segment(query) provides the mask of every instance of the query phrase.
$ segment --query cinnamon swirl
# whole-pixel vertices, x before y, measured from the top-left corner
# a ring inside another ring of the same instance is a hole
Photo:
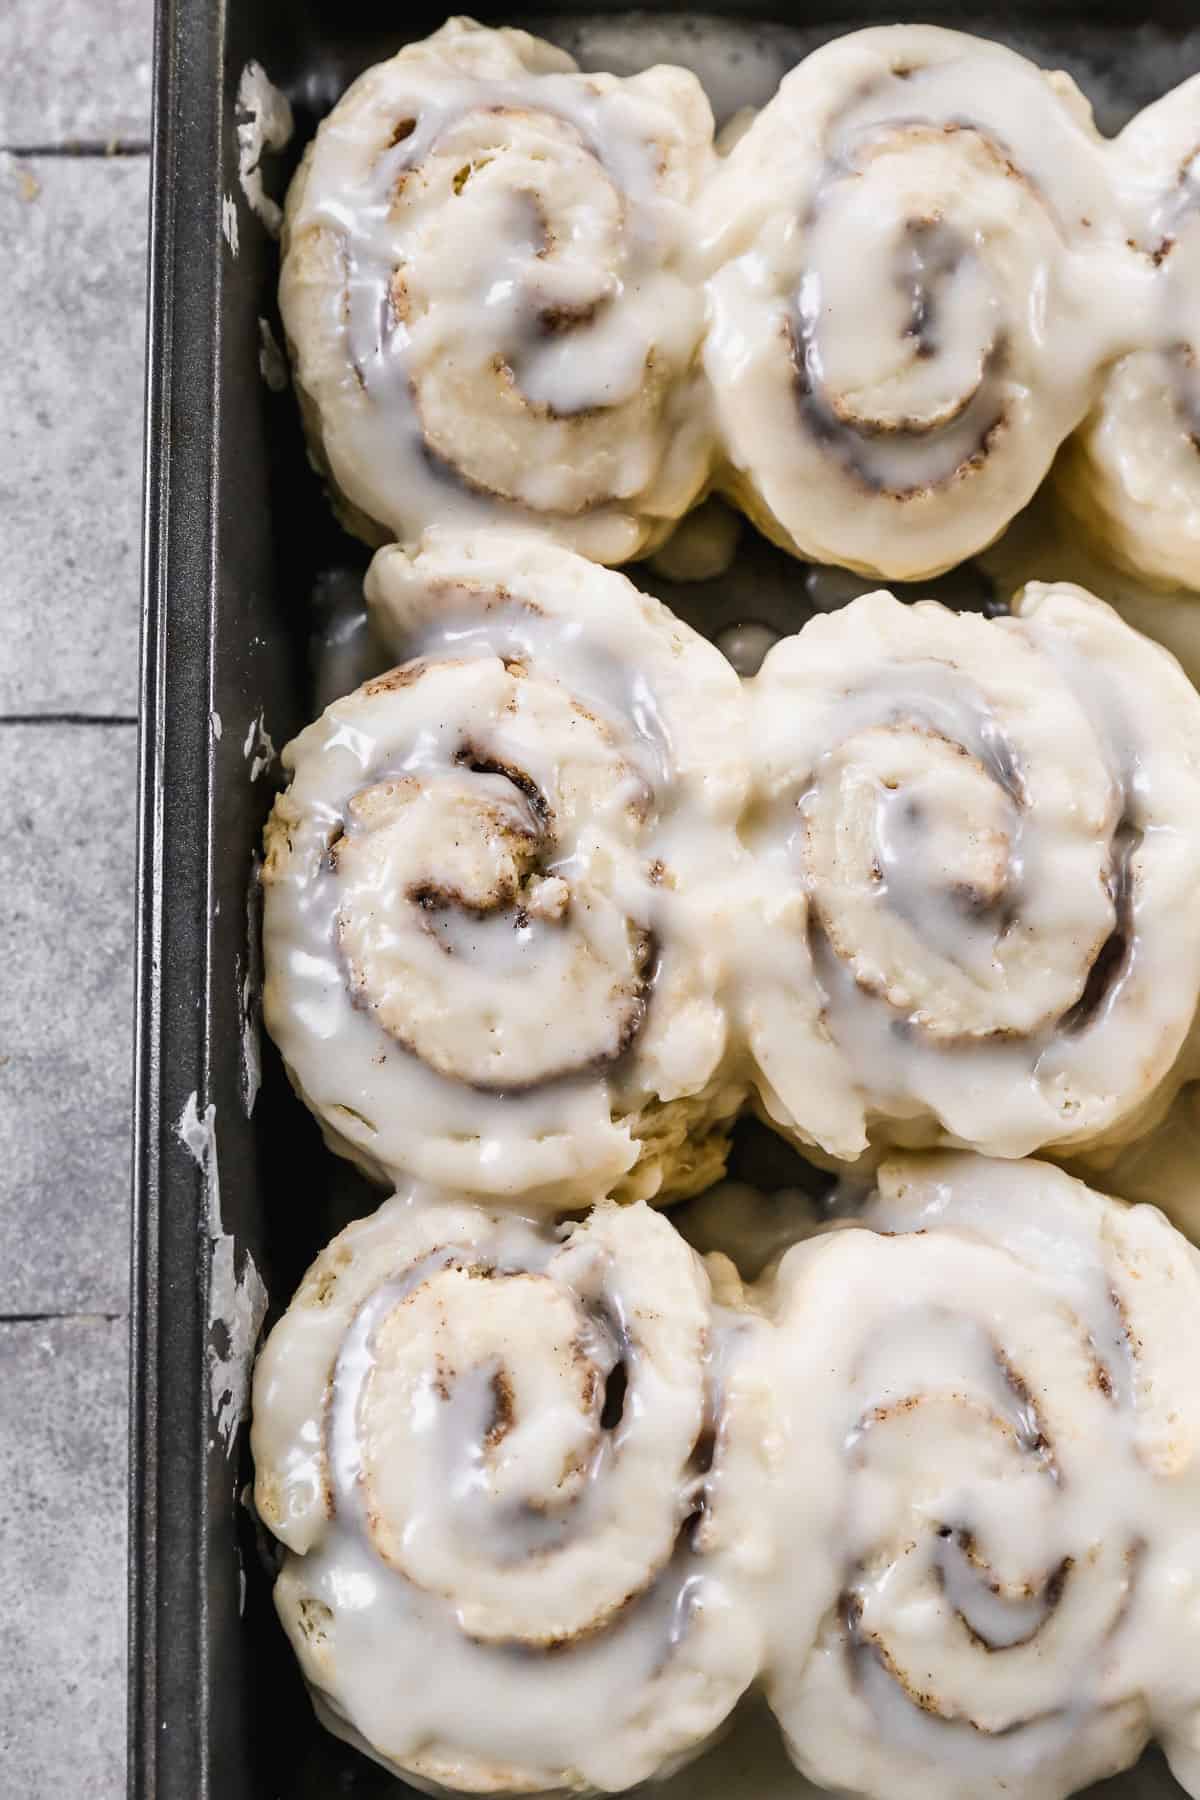
[[[728,1045],[723,944],[713,941],[707,892],[734,856],[734,822],[747,785],[743,693],[721,654],[621,577],[543,542],[495,532],[452,541],[432,534],[418,555],[382,550],[367,580],[376,622],[407,662],[334,704],[283,753],[292,780],[267,825],[264,879],[265,1018],[296,1084],[335,1147],[386,1180],[398,1171],[468,1191],[517,1195],[562,1209],[616,1189],[622,1198],[686,1194],[707,1186],[723,1168],[730,1123],[745,1090]]]
[[[524,33],[453,18],[443,29],[362,75],[323,123],[288,194],[280,300],[313,459],[328,475],[345,524],[372,542],[413,541],[432,520],[476,525],[504,517],[537,522],[548,534],[602,562],[621,562],[661,540],[707,479],[711,453],[695,358],[703,321],[703,294],[684,270],[690,202],[712,155],[712,115],[699,83],[685,70],[658,67],[628,79],[578,72],[569,56]]]
[[[1148,289],[1134,315],[1140,346],[1111,367],[1094,411],[1065,451],[1056,473],[1058,490],[1077,520],[1124,567],[1166,587],[1200,588],[1200,340],[1195,321],[1200,294],[1200,76],[1196,76],[1138,115],[1122,132],[1112,148],[1113,175],[1125,216],[1129,244],[1145,271]]]
[[[1195,1375],[1200,1347],[1200,1257],[1154,1209],[1105,1201],[1052,1166],[957,1156],[905,1157],[885,1164],[861,1224],[799,1245],[782,1260],[771,1298],[779,1335],[775,1377],[788,1423],[775,1488],[785,1555],[768,1647],[767,1692],[800,1769],[824,1786],[885,1800],[973,1800],[1019,1792],[1023,1800],[1053,1800],[1133,1764],[1151,1733],[1162,1734],[1175,1771],[1193,1794],[1197,1770],[1187,1737],[1194,1717],[1200,1431]]]
[[[1029,583],[1006,619],[954,614],[931,601],[905,607],[883,592],[866,596],[774,646],[751,686],[760,799],[743,832],[753,859],[753,896],[742,905],[744,1010],[764,1111],[781,1129],[838,1157],[855,1158],[874,1142],[947,1141],[1013,1158],[1044,1146],[1119,1141],[1153,1121],[1186,1071],[1184,1050],[1200,997],[1200,943],[1191,917],[1200,880],[1200,699],[1173,658],[1080,588]]]
[[[931,26],[896,26],[859,31],[821,48],[795,69],[715,171],[704,196],[711,316],[704,354],[727,461],[722,483],[770,538],[799,555],[904,580],[941,572],[988,543],[1030,497],[1096,391],[1099,328],[1095,297],[1122,239],[1090,107],[1066,75],[1046,73],[999,45]]]
[[[760,1615],[750,1600],[769,1549],[755,1510],[762,1468],[761,1320],[714,1305],[704,1265],[662,1216],[643,1206],[597,1208],[584,1224],[560,1229],[427,1195],[399,1196],[342,1233],[317,1260],[262,1353],[255,1376],[253,1439],[258,1513],[287,1548],[274,1597],[323,1722],[388,1767],[418,1782],[474,1794],[624,1789],[695,1751],[725,1719],[760,1664]]]

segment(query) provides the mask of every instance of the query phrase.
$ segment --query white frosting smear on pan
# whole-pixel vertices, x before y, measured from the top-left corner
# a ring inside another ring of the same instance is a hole
[[[175,1131],[203,1173],[206,1205],[205,1223],[210,1249],[208,1293],[208,1361],[210,1407],[227,1455],[232,1453],[239,1427],[248,1414],[253,1357],[268,1304],[268,1294],[249,1251],[242,1253],[240,1275],[236,1239],[224,1231],[221,1213],[215,1105],[209,1102],[201,1115],[195,1090],[188,1097]]]
[[[290,140],[293,130],[292,111],[287,98],[272,84],[259,64],[251,60],[244,69],[239,82],[237,98],[237,127],[239,182],[246,201],[272,236],[278,236],[282,221],[281,207],[265,191],[261,164],[264,153],[281,151]]]

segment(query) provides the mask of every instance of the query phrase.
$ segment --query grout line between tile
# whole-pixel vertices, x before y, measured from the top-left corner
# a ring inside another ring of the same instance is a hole
[[[42,1312],[12,1313],[0,1312],[0,1327],[16,1324],[37,1324],[49,1322],[110,1323],[123,1321],[128,1315],[123,1312],[64,1311],[46,1311]]]
[[[43,158],[128,158],[148,155],[151,147],[148,139],[126,139],[117,137],[110,139],[80,140],[58,144],[0,144],[0,153],[24,159]]]
[[[100,727],[134,727],[138,722],[136,714],[95,715],[76,712],[45,712],[47,713],[0,714],[0,729],[7,725],[24,726],[46,725]]]

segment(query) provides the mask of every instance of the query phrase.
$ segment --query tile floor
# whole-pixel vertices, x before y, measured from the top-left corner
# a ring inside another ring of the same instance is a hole
[[[0,1762],[3,1792],[21,1800],[77,1795],[116,1800],[124,1786],[124,1574],[128,1196],[143,314],[151,54],[151,0],[7,0],[0,8],[0,225],[6,249],[0,276],[0,742],[0,969],[0,1312],[0,1611],[7,1627],[0,1667]]]

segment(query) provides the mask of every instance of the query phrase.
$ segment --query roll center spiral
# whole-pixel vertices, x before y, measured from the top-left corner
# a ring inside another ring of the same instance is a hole
[[[1006,323],[988,261],[986,208],[979,199],[979,186],[1014,179],[1013,171],[987,136],[963,127],[907,124],[869,130],[835,155],[806,227],[805,267],[791,328],[798,401],[807,426],[871,488],[908,496],[951,477],[961,467],[984,456],[1005,412],[999,385],[1006,363]],[[948,140],[956,144],[955,159],[948,159]]]
[[[373,1333],[370,1372],[364,1384],[359,1419],[369,1527],[380,1556],[419,1585],[441,1586],[441,1559],[474,1558],[481,1538],[491,1545],[496,1567],[513,1569],[560,1543],[569,1509],[578,1502],[601,1449],[601,1407],[615,1351],[593,1332],[573,1297],[542,1275],[453,1265],[432,1275],[388,1312]]]
[[[1037,869],[1030,867],[1025,805],[978,747],[947,736],[934,726],[915,719],[859,729],[823,757],[813,786],[800,802],[805,858],[817,920],[825,938],[858,987],[880,999],[935,1040],[996,1036],[1048,1027],[1079,1001],[1111,931],[1113,907],[1096,907],[1090,930],[1081,935],[1080,919],[1061,917],[1056,928],[1070,954],[1055,959],[1056,980],[1045,971],[1035,992],[1015,975],[1031,954],[1029,928],[1022,915]],[[1097,895],[1103,884],[1102,848],[1094,852]]]
[[[624,816],[621,794],[636,814],[642,797],[602,726],[558,691],[515,666],[496,664],[482,678],[496,687],[495,727],[438,752],[416,750],[409,766],[356,792],[327,858],[337,890],[336,935],[352,994],[393,1040],[439,1072],[487,1089],[513,1090],[613,1061],[624,1053],[641,1028],[648,997],[652,943],[647,929],[596,904],[571,849],[570,826],[579,782],[614,780],[618,823]],[[553,773],[564,797],[565,829],[544,786],[547,775],[530,774],[524,766],[522,720],[547,712],[570,715],[572,759]],[[526,973],[542,1009],[533,1015],[534,998],[513,994],[513,978]]]

